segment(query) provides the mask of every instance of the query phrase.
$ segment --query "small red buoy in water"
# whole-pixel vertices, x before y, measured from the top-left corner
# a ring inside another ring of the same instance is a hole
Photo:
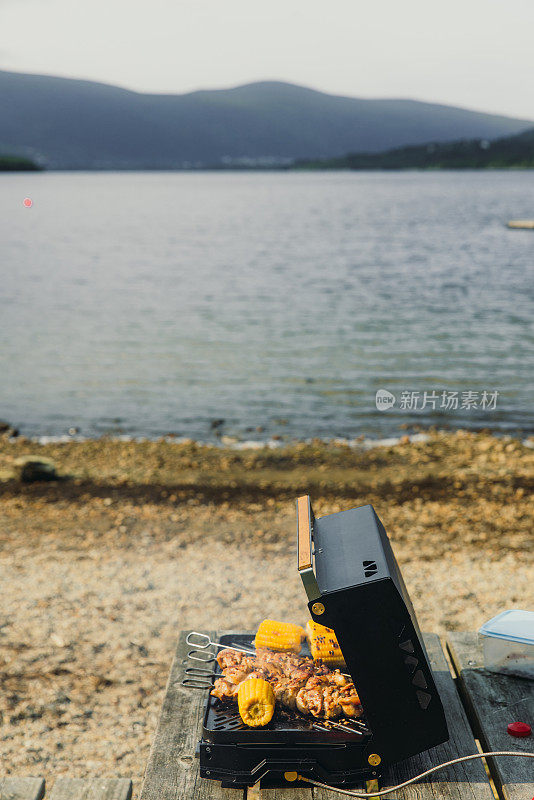
[[[29,208],[33,205],[33,201],[29,197],[25,197],[23,201],[23,205],[28,208]]]
[[[509,734],[517,738],[523,738],[527,737],[531,735],[531,726],[526,723],[520,722],[516,722],[508,724],[507,729]]]

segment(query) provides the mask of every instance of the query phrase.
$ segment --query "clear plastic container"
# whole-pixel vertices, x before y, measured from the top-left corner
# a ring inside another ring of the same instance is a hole
[[[480,628],[479,633],[483,639],[485,668],[492,671],[524,678],[534,679],[534,612],[519,610],[508,610],[501,613],[487,622]]]

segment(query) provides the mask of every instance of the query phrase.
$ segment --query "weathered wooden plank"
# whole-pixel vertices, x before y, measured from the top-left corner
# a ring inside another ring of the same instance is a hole
[[[206,696],[205,691],[182,687],[181,682],[187,662],[187,653],[191,648],[185,643],[186,631],[180,633],[177,649],[170,673],[157,729],[146,769],[140,800],[234,800],[244,800],[244,792],[240,790],[221,790],[219,782],[200,779],[198,761],[195,757],[195,751],[200,735],[201,718]],[[215,631],[209,631],[209,636],[215,636]]]
[[[261,789],[259,794],[260,796],[260,800],[312,800],[312,787],[299,787],[291,788],[288,783],[288,787]],[[340,795],[336,795],[339,800]]]
[[[49,795],[47,795],[47,800],[130,800],[132,793],[132,780],[120,778],[90,779],[58,778],[55,782]]]
[[[450,736],[449,742],[434,748],[422,754],[390,767],[380,780],[380,789],[394,786],[438,764],[460,756],[477,752],[475,741],[451,675],[438,637],[433,634],[425,634],[424,639],[432,666],[437,687],[444,705]],[[493,793],[481,762],[478,760],[449,767],[392,795],[397,800],[479,800],[493,800]],[[315,800],[339,800],[340,795],[326,790],[315,788],[313,794]]]
[[[42,800],[45,790],[45,784],[44,780],[40,778],[22,777],[6,777],[0,779],[0,800]]]
[[[530,752],[534,751],[534,741],[532,737],[521,739],[511,737],[507,732],[508,722],[523,721],[532,725],[534,720],[534,683],[528,680],[493,673],[483,669],[483,652],[477,634],[472,632],[456,632],[448,634],[448,648],[459,677],[459,682],[465,704],[478,737],[485,751],[513,750]],[[524,800],[534,795],[534,764],[528,759],[501,757],[490,761],[489,766],[495,781],[506,800]]]

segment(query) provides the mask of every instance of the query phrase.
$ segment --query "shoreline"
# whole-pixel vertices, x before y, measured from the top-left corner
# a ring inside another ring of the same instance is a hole
[[[414,433],[400,433],[396,436],[376,437],[363,434],[356,437],[292,437],[277,435],[264,439],[252,439],[230,434],[223,434],[207,439],[194,439],[190,437],[173,434],[150,436],[145,435],[104,433],[99,436],[86,436],[79,434],[41,435],[29,436],[22,434],[4,437],[10,442],[28,441],[41,446],[60,444],[107,441],[129,443],[164,442],[171,445],[184,445],[192,444],[204,447],[225,448],[239,450],[270,448],[275,449],[303,444],[309,445],[318,442],[326,446],[333,444],[364,450],[380,447],[396,446],[402,442],[427,442],[432,434],[452,435],[459,432],[488,435],[498,439],[517,440],[527,447],[534,447],[534,432],[526,434],[522,432],[512,433],[486,427],[481,429],[469,429],[461,427],[448,429],[443,429],[432,426],[428,428],[413,426]]]
[[[23,437],[0,439],[0,491],[5,504],[16,505],[20,540],[25,540],[41,513],[43,523],[58,507],[69,507],[77,519],[91,507],[101,510],[103,502],[119,521],[116,527],[128,535],[138,529],[136,517],[147,504],[155,514],[165,513],[166,536],[172,536],[172,514],[189,507],[224,513],[235,510],[260,511],[292,508],[296,497],[309,492],[321,514],[321,507],[347,507],[369,503],[386,510],[411,508],[411,515],[436,503],[455,529],[454,513],[470,517],[472,530],[463,538],[456,540],[438,517],[424,538],[419,524],[410,534],[412,547],[429,545],[432,556],[446,552],[446,545],[458,550],[482,541],[502,551],[518,531],[505,529],[506,512],[515,513],[523,536],[527,533],[529,514],[534,521],[534,442],[461,430],[453,433],[434,431],[388,440],[369,448],[359,440],[356,446],[345,442],[315,440],[249,448],[173,440],[124,441],[110,438],[38,444]],[[55,470],[57,480],[25,480],[21,466],[27,459],[40,459]],[[70,535],[68,520],[61,520],[56,536]],[[129,514],[133,525],[123,525],[121,518]],[[36,543],[30,532],[28,542],[31,547]],[[24,504],[28,518],[20,514]],[[502,536],[495,535],[502,526]]]

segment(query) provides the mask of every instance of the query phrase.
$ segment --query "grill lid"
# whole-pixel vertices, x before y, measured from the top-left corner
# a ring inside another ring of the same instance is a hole
[[[315,621],[334,630],[350,674],[361,699],[366,719],[373,733],[377,754],[391,762],[416,754],[449,739],[443,710],[411,602],[385,530],[371,504],[315,519],[309,496],[297,500],[298,567],[309,601],[310,614]]]

